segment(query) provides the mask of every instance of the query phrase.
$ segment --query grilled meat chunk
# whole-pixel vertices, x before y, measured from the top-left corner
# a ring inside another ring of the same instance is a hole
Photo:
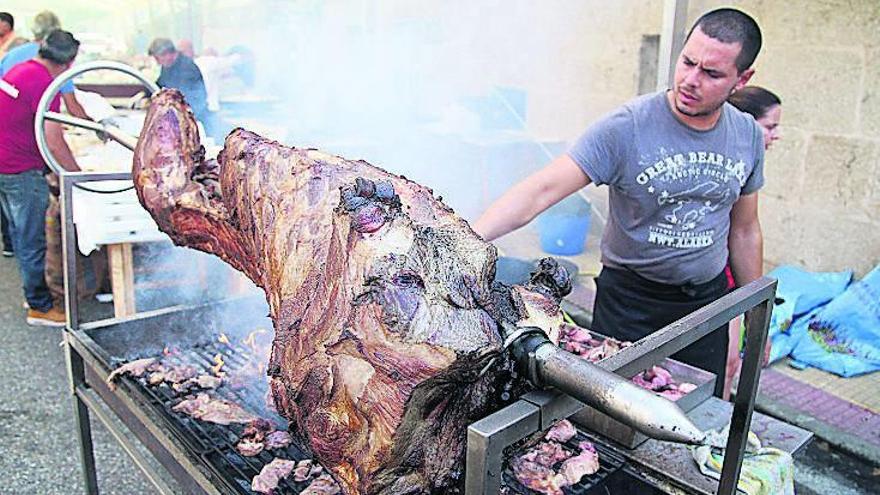
[[[267,494],[273,493],[278,486],[278,483],[292,472],[296,464],[295,461],[276,458],[264,466],[259,474],[253,478],[251,486],[252,490],[258,493]]]
[[[220,424],[227,425],[234,423],[248,423],[256,418],[236,404],[220,399],[210,397],[207,393],[200,393],[195,398],[185,399],[172,408],[173,411],[186,414],[198,420]]]

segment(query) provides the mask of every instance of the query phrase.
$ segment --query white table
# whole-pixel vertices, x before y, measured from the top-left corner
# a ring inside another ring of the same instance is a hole
[[[149,214],[140,204],[134,189],[113,193],[96,193],[74,188],[72,197],[73,219],[76,228],[78,249],[86,256],[100,246],[107,246],[114,305],[115,317],[124,317],[136,313],[132,245],[136,243],[169,241],[168,236],[159,231],[158,227]],[[131,187],[132,181],[99,181],[84,184],[90,189],[104,191],[114,191]]]

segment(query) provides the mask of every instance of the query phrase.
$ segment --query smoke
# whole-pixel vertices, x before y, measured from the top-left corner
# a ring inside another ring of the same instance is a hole
[[[266,132],[288,145],[317,148],[352,159],[361,159],[429,186],[462,216],[471,221],[507,188],[564,149],[565,138],[537,138],[528,125],[532,97],[542,83],[540,74],[551,68],[546,58],[566,40],[548,37],[535,28],[531,19],[545,9],[522,2],[481,2],[479,6],[457,1],[441,8],[416,2],[339,1],[294,3],[254,3],[232,13],[240,25],[229,25],[230,10],[205,13],[202,46],[223,52],[244,44],[255,56],[253,94],[273,99],[273,112],[264,105],[227,105],[224,117],[231,124]]]

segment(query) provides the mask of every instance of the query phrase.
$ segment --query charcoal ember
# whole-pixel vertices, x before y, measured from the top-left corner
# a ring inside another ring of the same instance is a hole
[[[291,442],[291,437],[289,433],[285,431],[274,431],[268,434],[267,434],[264,440],[265,448],[270,450],[275,449],[282,449],[287,447]]]
[[[293,426],[291,432],[332,474],[347,494],[453,492],[462,489],[467,426],[474,420],[494,412],[530,388],[517,374],[499,329],[501,322],[517,325],[540,323],[556,341],[563,317],[557,303],[571,285],[566,273],[551,262],[542,262],[531,282],[510,288],[494,281],[497,250],[478,236],[428,188],[360,161],[352,161],[313,149],[287,147],[239,128],[230,133],[216,162],[205,162],[194,118],[179,92],[167,89],[153,96],[134,157],[133,178],[140,202],[175,243],[218,255],[265,290],[275,331],[268,371],[275,407]],[[216,175],[220,188],[206,186],[206,170]]]
[[[279,482],[288,476],[293,470],[296,463],[290,460],[275,458],[269,463],[263,466],[260,473],[253,478],[251,485],[251,489],[257,493],[268,494],[272,494],[278,487]]]

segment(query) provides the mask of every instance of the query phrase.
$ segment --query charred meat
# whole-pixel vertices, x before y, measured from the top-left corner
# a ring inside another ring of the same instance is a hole
[[[140,202],[175,243],[215,254],[248,276],[265,291],[275,332],[268,370],[276,409],[290,421],[292,432],[339,481],[345,494],[440,493],[462,488],[467,424],[496,410],[527,388],[526,382],[512,374],[512,362],[498,327],[502,320],[515,324],[539,321],[555,335],[563,322],[558,300],[571,289],[567,274],[552,259],[541,262],[529,284],[510,288],[494,282],[496,249],[473,232],[467,223],[435,197],[430,189],[361,161],[352,161],[313,149],[287,147],[239,128],[230,133],[217,160],[206,160],[192,114],[178,91],[164,90],[153,96],[135,154],[133,176]]]

